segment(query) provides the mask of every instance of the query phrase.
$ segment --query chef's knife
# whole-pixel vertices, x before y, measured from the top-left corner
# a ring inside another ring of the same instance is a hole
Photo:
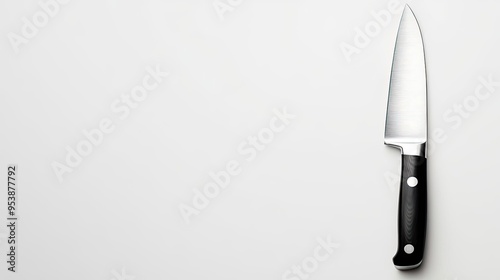
[[[426,233],[427,199],[426,157],[427,131],[427,98],[426,73],[423,43],[418,23],[410,7],[406,4],[400,23],[395,45],[388,98],[384,144],[399,148],[402,152],[401,175],[399,200],[398,231],[398,249],[393,261],[397,269],[406,270],[419,267],[422,262],[424,252]]]

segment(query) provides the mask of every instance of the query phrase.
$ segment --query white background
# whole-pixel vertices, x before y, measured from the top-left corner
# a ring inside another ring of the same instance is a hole
[[[426,49],[429,97],[429,135],[438,128],[445,134],[439,143],[431,143],[428,165],[429,220],[425,261],[420,269],[410,272],[398,272],[391,263],[395,250],[400,152],[383,145],[385,109],[395,37],[403,4],[388,23],[349,62],[340,47],[342,42],[353,45],[357,27],[363,30],[374,18],[371,11],[387,10],[388,1],[231,1],[235,5],[221,19],[211,1],[164,1],[74,0],[64,6],[16,53],[7,35],[12,32],[20,35],[24,16],[30,20],[41,8],[36,0],[0,1],[0,114],[2,189],[0,196],[1,217],[6,217],[7,164],[18,164],[18,199],[19,205],[18,274],[8,272],[5,260],[7,227],[0,227],[1,279],[149,279],[282,279],[286,271],[314,254],[318,238],[331,237],[339,246],[307,279],[498,279],[500,236],[499,116],[500,86],[485,100],[481,100],[461,123],[444,120],[443,114],[465,100],[472,102],[481,77],[500,80],[498,24],[499,1],[412,1],[411,5],[420,23]],[[241,163],[242,172],[187,225],[179,212],[179,204],[191,204],[195,192],[211,181],[208,173],[221,171],[231,159]],[[66,149],[84,140],[82,130],[96,129],[103,118],[111,118],[116,128],[59,183],[52,166],[53,162],[65,163]],[[148,67],[158,66],[171,73],[124,121],[109,109],[112,102],[141,83]],[[241,143],[267,126],[275,109],[285,108],[296,117],[250,162],[236,150]]]

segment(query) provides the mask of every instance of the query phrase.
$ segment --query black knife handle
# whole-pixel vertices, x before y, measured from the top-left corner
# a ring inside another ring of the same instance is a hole
[[[398,231],[398,249],[396,254],[392,260],[397,269],[406,270],[416,268],[421,264],[423,257],[426,237],[427,211],[427,169],[426,158],[422,156],[402,155],[402,163],[401,182],[399,200]]]

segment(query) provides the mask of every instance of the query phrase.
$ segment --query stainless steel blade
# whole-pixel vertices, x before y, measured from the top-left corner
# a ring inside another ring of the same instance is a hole
[[[395,47],[392,67],[386,118],[385,137],[385,144],[391,145],[401,148],[404,154],[411,155],[426,155],[427,129],[427,104],[426,73],[423,42],[419,26],[415,17],[408,5],[406,5],[400,23]]]

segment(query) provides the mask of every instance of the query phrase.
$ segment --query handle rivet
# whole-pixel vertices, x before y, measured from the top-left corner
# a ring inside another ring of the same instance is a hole
[[[418,183],[418,179],[415,177],[409,177],[407,180],[407,182],[408,186],[413,187],[415,187]]]
[[[406,244],[408,245],[405,245],[404,249],[405,253],[410,254],[412,254],[414,251],[414,246],[410,244]]]

